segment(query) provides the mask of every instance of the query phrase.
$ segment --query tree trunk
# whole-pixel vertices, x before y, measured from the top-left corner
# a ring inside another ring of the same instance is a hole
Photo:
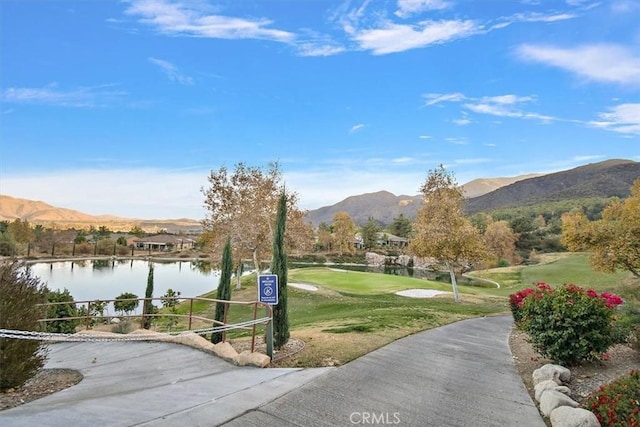
[[[243,265],[242,266],[242,261],[239,261],[238,263],[236,275],[236,290],[241,290],[242,269]]]
[[[453,265],[450,262],[446,261],[445,264],[447,267],[449,271],[454,295],[454,301],[456,302],[460,302],[459,294],[458,291],[457,282]]]

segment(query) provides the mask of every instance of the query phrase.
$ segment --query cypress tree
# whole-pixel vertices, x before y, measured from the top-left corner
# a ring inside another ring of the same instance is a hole
[[[281,349],[288,341],[290,337],[287,304],[287,256],[285,252],[285,235],[287,208],[287,198],[284,190],[279,197],[273,243],[273,255],[271,265],[271,272],[278,276],[278,289],[279,299],[278,304],[273,307],[273,318],[274,346]]]
[[[225,301],[229,301],[231,298],[231,278],[233,266],[231,243],[230,238],[227,238],[223,251],[220,280],[218,286],[216,299]],[[215,319],[218,322],[224,322],[225,307],[227,304],[223,302],[216,302]],[[211,343],[216,344],[223,341],[223,332],[213,332],[211,338]],[[214,322],[213,327],[221,326],[219,323]]]
[[[147,286],[145,292],[145,299],[143,307],[144,319],[143,329],[149,329],[151,325],[151,314],[153,314],[153,302],[149,299],[153,297],[154,283],[154,268],[152,263],[150,262],[147,282]]]

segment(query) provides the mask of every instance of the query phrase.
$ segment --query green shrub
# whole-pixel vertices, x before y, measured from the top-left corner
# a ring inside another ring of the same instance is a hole
[[[133,312],[139,305],[138,296],[132,293],[126,292],[116,297],[114,303],[114,309],[119,312],[127,315]]]
[[[62,320],[57,320],[46,322],[46,331],[57,333],[75,333],[76,326],[81,322],[77,319],[65,320],[67,318],[79,316],[73,297],[66,288],[62,291],[58,290],[52,291],[45,287],[46,291],[47,303],[59,303],[48,306],[46,316],[50,319],[58,318]]]
[[[634,370],[627,375],[611,383],[604,385],[588,397],[583,406],[595,414],[603,427],[636,427],[640,426],[640,370]]]
[[[30,275],[29,271],[22,269],[16,261],[0,262],[0,329],[35,331],[39,328],[39,322],[44,310],[37,306],[45,301],[43,286],[38,278]],[[0,338],[0,390],[17,387],[21,385],[34,375],[43,366],[46,359],[47,348],[36,340],[29,340],[5,338]]]
[[[606,293],[598,294],[592,290],[587,291],[575,285],[565,285],[555,290],[543,283],[539,283],[534,292],[525,297],[520,308],[520,327],[528,334],[532,344],[539,353],[562,365],[573,365],[583,360],[597,360],[614,342],[614,307],[623,301],[616,295]]]

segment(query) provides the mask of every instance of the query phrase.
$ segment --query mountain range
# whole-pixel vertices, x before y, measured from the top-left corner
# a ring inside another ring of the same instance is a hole
[[[476,179],[462,186],[467,201],[466,209],[469,214],[494,209],[571,199],[591,197],[627,197],[632,183],[640,177],[640,162],[621,159],[613,159],[551,174],[532,174],[509,177]],[[148,232],[163,230],[170,232],[197,232],[201,226],[199,221],[187,218],[159,220],[151,220],[124,218],[111,215],[89,215],[79,211],[52,206],[44,202],[17,198],[0,194],[0,220],[12,221],[18,218],[34,223],[49,224],[54,223],[62,227],[83,227],[106,225],[113,230],[127,230],[137,226]],[[333,205],[309,211],[306,217],[315,227],[322,223],[331,224],[335,212],[346,211],[358,226],[366,223],[370,217],[384,225],[390,224],[399,214],[413,220],[422,203],[422,195],[394,195],[387,191],[351,196]]]
[[[467,200],[466,211],[470,214],[502,208],[565,200],[593,197],[603,198],[610,197],[627,197],[634,180],[640,177],[640,162],[621,159],[613,159],[550,174],[525,175],[509,178],[498,178],[474,180],[462,186]],[[361,225],[367,222],[370,217],[384,225],[390,224],[400,214],[413,220],[423,200],[421,195],[411,196],[397,195],[384,191],[350,197],[332,206],[324,207],[308,212],[307,219],[317,226],[322,223],[330,224],[335,213],[342,211],[347,212],[356,224]]]

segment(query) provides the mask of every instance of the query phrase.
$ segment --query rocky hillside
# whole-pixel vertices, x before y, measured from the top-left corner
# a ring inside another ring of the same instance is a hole
[[[584,198],[628,197],[633,181],[640,177],[640,163],[628,160],[615,159],[587,165],[568,170],[528,179],[511,184],[479,197],[468,199],[467,212],[471,214],[479,212],[502,208]]]
[[[387,191],[380,191],[350,197],[334,205],[320,208],[308,212],[307,219],[316,226],[323,222],[330,224],[336,212],[347,211],[357,225],[361,225],[367,222],[370,217],[384,225],[390,224],[399,214],[409,218],[414,218],[422,202],[422,195],[409,196],[405,195],[397,196]],[[477,197],[518,181],[542,175],[538,174],[529,174],[512,177],[484,178],[470,181],[462,186],[464,193],[466,197]]]
[[[516,177],[474,180],[464,185],[465,194],[468,199],[467,212],[473,213],[500,208],[591,197],[601,198],[614,196],[627,198],[632,182],[640,176],[640,163],[628,160],[615,159],[587,165],[556,173],[543,175],[524,175]],[[385,191],[352,196],[334,205],[310,211],[306,218],[316,226],[322,222],[330,224],[336,212],[347,211],[357,225],[365,224],[371,216],[383,225],[389,224],[401,214],[413,220],[422,202],[421,196],[397,196]]]
[[[17,198],[5,195],[0,195],[0,220],[13,221],[19,219],[35,224],[55,224],[60,227],[75,228],[84,228],[105,226],[114,231],[127,231],[136,226],[148,232],[156,232],[163,230],[173,233],[183,232],[196,233],[201,229],[200,223],[194,220],[185,219],[149,220],[126,218],[110,215],[90,215],[74,210],[53,206],[43,202]]]

